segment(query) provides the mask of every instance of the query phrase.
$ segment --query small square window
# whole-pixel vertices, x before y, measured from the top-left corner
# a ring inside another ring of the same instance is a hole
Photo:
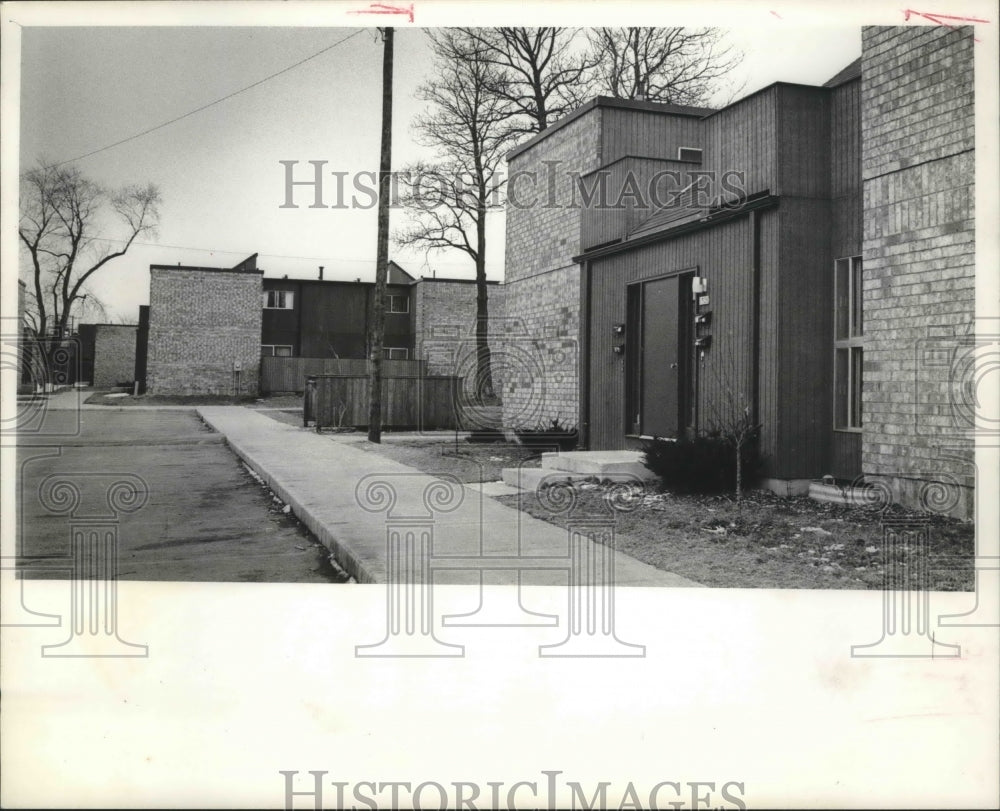
[[[406,295],[388,295],[386,301],[386,312],[396,314],[405,314],[409,312],[409,297]]]
[[[264,309],[294,309],[294,292],[277,290],[264,291]]]

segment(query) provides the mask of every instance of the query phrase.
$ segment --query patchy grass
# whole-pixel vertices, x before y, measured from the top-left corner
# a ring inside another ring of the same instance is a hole
[[[145,394],[134,396],[124,389],[93,392],[84,402],[90,404],[116,406],[143,405],[179,405],[186,406],[215,405],[240,405],[254,409],[284,409],[299,412],[300,423],[303,400],[302,395],[278,395],[261,398],[249,395],[235,397],[228,395],[155,395]]]
[[[938,515],[923,515],[894,508],[886,513],[818,502],[806,497],[782,498],[764,490],[748,492],[739,506],[731,496],[676,495],[651,486],[641,491],[593,483],[575,484],[576,503],[571,515],[572,519],[608,517],[610,497],[624,493],[629,496],[616,502],[625,508],[614,513],[618,548],[634,558],[709,586],[735,588],[882,589],[885,564],[882,559],[883,520],[925,520],[928,524],[930,589],[946,591],[973,591],[974,525]],[[496,481],[503,467],[540,467],[538,453],[519,445],[396,439],[377,445],[360,439],[355,446],[435,475],[452,474],[464,482]],[[563,527],[567,516],[553,513],[532,493],[499,497],[497,501]],[[269,411],[271,417],[293,419],[295,415]]]
[[[483,444],[470,443],[463,440],[442,442],[430,442],[425,439],[408,440],[400,438],[392,441],[376,444],[365,441],[358,443],[355,447],[381,455],[433,475],[450,475],[465,483],[490,482],[500,480],[502,468],[519,466],[536,467],[540,466],[540,455],[530,449],[507,443]]]
[[[401,439],[389,443],[375,444],[366,441],[358,444],[359,448],[379,454],[434,475],[450,475],[465,483],[490,482],[500,480],[502,468],[521,465],[529,467],[539,467],[540,459],[536,453],[516,445],[504,444],[478,444],[468,443],[463,440],[430,443],[425,440],[408,441]]]
[[[303,395],[299,394],[277,394],[258,398],[246,404],[251,408],[266,408],[297,409],[301,413],[303,405]]]
[[[235,397],[223,395],[194,395],[190,396],[172,395],[152,395],[146,394],[135,396],[121,392],[113,392],[101,391],[93,394],[85,400],[85,404],[115,406],[148,406],[171,405],[189,406],[193,407],[204,405],[254,405],[256,398],[250,396]]]
[[[620,503],[624,509],[614,512],[619,550],[660,569],[671,571],[709,586],[737,588],[882,589],[884,566],[882,559],[883,516],[876,511],[819,503],[807,497],[781,498],[763,490],[746,494],[740,507],[732,497],[676,495],[651,489],[633,492]],[[932,590],[973,591],[974,532],[972,524],[936,515],[921,515],[894,508],[884,516],[886,520],[919,519],[928,521],[930,586]],[[571,518],[610,516],[608,498],[623,489],[596,484],[576,485],[577,500]],[[501,502],[563,527],[567,522],[565,515],[555,515],[532,493],[497,498]],[[895,560],[899,561],[906,551],[900,550]]]

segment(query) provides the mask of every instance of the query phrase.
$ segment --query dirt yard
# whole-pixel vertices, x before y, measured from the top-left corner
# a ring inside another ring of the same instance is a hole
[[[430,443],[422,439],[408,440],[401,438],[377,444],[365,441],[356,446],[434,475],[447,474],[454,476],[464,483],[492,482],[500,479],[502,469],[508,467],[540,467],[540,457],[536,452],[515,445],[503,444],[477,444],[461,440]]]
[[[894,508],[887,513],[821,503],[807,497],[781,498],[763,490],[748,492],[739,506],[731,496],[674,495],[651,486],[618,503],[625,509],[614,512],[618,548],[634,558],[710,586],[731,588],[880,589],[883,585],[882,540],[885,526],[903,519],[926,521],[929,538],[929,573],[931,590],[973,591],[974,525],[941,516],[926,516]],[[517,465],[538,466],[538,457],[514,445],[433,444],[399,441],[377,445],[366,442],[359,446],[432,474],[450,473],[467,482],[499,480],[501,468]],[[609,516],[608,498],[613,490],[597,483],[576,484],[574,518]],[[499,502],[562,526],[566,517],[554,515],[531,493],[497,497]]]
[[[203,405],[241,405],[251,408],[297,408],[301,410],[302,404],[302,397],[298,395],[285,395],[263,398],[248,396],[235,397],[227,395],[194,395],[190,396],[172,395],[153,395],[145,394],[134,396],[123,389],[112,391],[95,391],[84,402],[90,405],[103,405],[119,407],[128,406],[151,406],[174,405],[193,407]]]

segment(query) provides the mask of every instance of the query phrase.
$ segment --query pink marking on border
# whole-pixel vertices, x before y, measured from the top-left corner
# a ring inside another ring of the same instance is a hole
[[[414,4],[411,3],[408,7],[394,6],[382,3],[371,3],[367,9],[347,11],[348,14],[363,14],[386,15],[406,15],[410,23],[414,23]]]
[[[944,26],[952,30],[957,30],[956,26],[951,25],[943,20],[949,20],[959,22],[982,23],[989,23],[991,20],[960,16],[926,12],[922,12],[910,9],[903,10],[904,16],[904,21],[909,21],[912,14],[930,21],[938,25]],[[980,39],[974,37],[974,42],[980,42]]]

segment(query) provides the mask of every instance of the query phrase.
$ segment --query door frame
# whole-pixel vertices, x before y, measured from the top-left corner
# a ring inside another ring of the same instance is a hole
[[[694,331],[691,280],[700,274],[700,266],[692,266],[631,281],[625,284],[625,343],[626,349],[623,399],[624,407],[624,436],[631,439],[647,439],[652,437],[642,433],[642,414],[639,426],[631,420],[643,398],[644,384],[642,372],[644,326],[642,317],[644,308],[645,284],[674,278],[678,278],[678,409],[677,422],[679,435],[687,434],[692,428],[694,397],[693,383],[694,353]]]

